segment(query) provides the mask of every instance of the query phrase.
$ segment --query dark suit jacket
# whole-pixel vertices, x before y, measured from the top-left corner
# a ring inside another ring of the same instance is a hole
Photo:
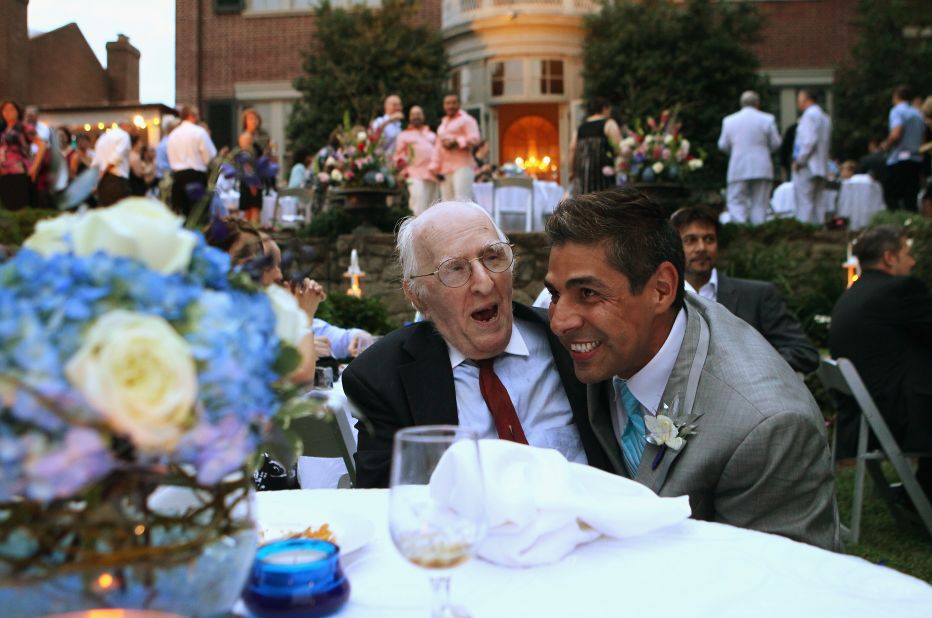
[[[830,354],[836,358],[848,358],[855,366],[894,435],[904,450],[921,450],[932,448],[932,296],[921,281],[913,277],[896,277],[877,270],[865,269],[858,281],[841,295],[834,308],[829,337]],[[858,419],[840,411],[840,439]]]
[[[386,335],[354,361],[343,373],[342,380],[345,393],[370,423],[373,431],[369,432],[363,422],[359,424],[359,441],[356,456],[358,487],[388,487],[393,434],[403,427],[431,424],[458,424],[458,418],[452,369],[446,344],[431,322],[421,322],[404,327]],[[611,464],[599,445],[587,420],[586,389],[575,377],[571,359],[549,328],[545,312],[514,303],[514,317],[542,325],[550,343],[556,366],[565,389],[589,464],[604,469],[611,469]]]
[[[800,324],[788,311],[775,286],[767,282],[729,277],[718,272],[717,301],[734,314],[753,326],[778,352],[790,365],[794,370],[808,374],[818,368],[819,354],[804,332]]]

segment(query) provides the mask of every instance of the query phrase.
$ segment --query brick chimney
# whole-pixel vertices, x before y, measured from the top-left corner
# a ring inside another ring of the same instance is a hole
[[[28,80],[29,64],[28,51],[27,8],[28,0],[0,0],[0,69],[0,99],[12,98],[22,105],[28,104]]]
[[[139,65],[140,51],[130,44],[128,37],[122,34],[118,34],[117,40],[106,44],[107,56],[107,73],[109,84],[110,103],[139,103]]]

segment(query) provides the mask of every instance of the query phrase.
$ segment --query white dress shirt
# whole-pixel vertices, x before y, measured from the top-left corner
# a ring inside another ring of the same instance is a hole
[[[173,171],[190,170],[206,172],[210,161],[218,153],[206,130],[198,125],[186,120],[170,133],[166,147],[170,166]]]
[[[704,298],[713,302],[717,301],[717,292],[718,284],[717,269],[713,267],[709,281],[705,284],[697,291],[693,287],[688,281],[684,281],[685,291],[695,293]]]
[[[110,129],[97,140],[92,165],[99,168],[101,175],[105,172],[124,178],[129,178],[129,155],[131,148],[131,142],[129,134],[118,126]]]
[[[511,337],[505,351],[496,358],[493,369],[509,394],[529,444],[538,447],[552,448],[561,452],[570,462],[587,463],[570,405],[554,362],[553,355],[543,326],[515,319]],[[448,343],[450,360],[453,370],[459,425],[476,432],[480,439],[498,437],[492,416],[479,388],[479,367]]]
[[[686,312],[682,308],[678,313],[672,328],[660,350],[643,368],[627,380],[627,386],[646,412],[656,417],[661,403],[661,399],[673,369],[686,332]],[[627,414],[620,400],[613,401],[612,420],[616,438],[619,443],[627,422]],[[673,401],[662,402],[673,408]]]

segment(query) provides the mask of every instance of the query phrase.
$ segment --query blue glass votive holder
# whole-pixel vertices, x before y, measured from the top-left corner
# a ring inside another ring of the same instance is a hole
[[[341,608],[349,598],[350,586],[340,566],[338,547],[327,541],[312,539],[290,539],[270,543],[258,549],[251,573],[243,593],[243,601],[251,613],[258,618],[288,618],[328,616]]]

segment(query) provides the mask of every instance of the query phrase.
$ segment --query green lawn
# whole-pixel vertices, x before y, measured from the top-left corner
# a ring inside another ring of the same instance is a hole
[[[932,583],[932,539],[921,523],[898,525],[883,500],[875,494],[869,475],[865,480],[865,496],[859,544],[846,546],[847,553],[861,557],[874,563],[879,563]],[[837,470],[836,486],[840,513],[843,522],[850,522],[854,467]],[[888,476],[892,476],[889,468],[885,466]]]

